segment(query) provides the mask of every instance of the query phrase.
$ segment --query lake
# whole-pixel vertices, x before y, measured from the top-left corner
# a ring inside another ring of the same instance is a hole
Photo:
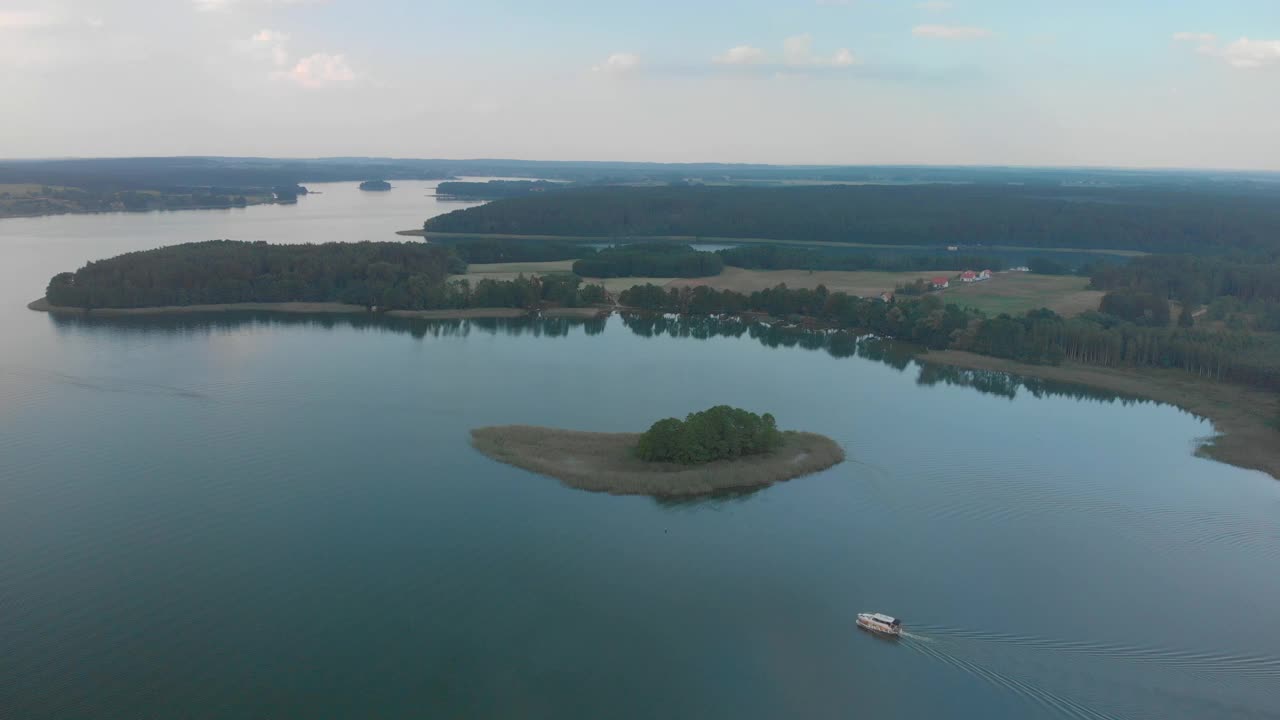
[[[1280,482],[1191,455],[1210,425],[1174,408],[996,376],[924,368],[874,343],[682,322],[627,319],[418,322],[252,315],[88,321],[57,319],[24,309],[54,273],[125,251],[220,237],[280,242],[379,239],[461,205],[431,199],[431,183],[401,182],[391,193],[359,193],[352,183],[317,185],[297,206],[0,220],[0,718],[451,717],[622,718],[1280,718]],[[682,502],[583,493],[488,459],[468,447],[470,427],[517,422],[619,432],[722,402],[773,413],[782,427],[822,432],[844,444],[850,460],[828,471],[744,495]],[[902,616],[910,635],[887,642],[854,629],[859,610]]]

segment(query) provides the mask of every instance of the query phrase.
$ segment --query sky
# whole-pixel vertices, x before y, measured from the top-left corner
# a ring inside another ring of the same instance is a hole
[[[215,155],[292,157],[363,156],[813,164],[962,164],[1280,169],[1280,0],[652,0],[621,2],[569,0],[0,0],[0,157]]]

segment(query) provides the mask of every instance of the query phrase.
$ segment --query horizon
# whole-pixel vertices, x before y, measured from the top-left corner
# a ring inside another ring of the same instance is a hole
[[[239,155],[193,154],[167,155],[142,154],[138,155],[118,155],[14,156],[0,157],[0,162],[29,162],[211,159],[218,160],[311,161],[363,161],[489,163],[628,165],[754,167],[766,168],[829,169],[885,168],[894,169],[988,169],[1117,172],[1280,174],[1280,169],[1231,167],[1087,165],[995,163],[908,163],[904,162],[842,163],[765,162],[704,160],[670,161],[570,158],[539,159],[515,157],[443,157],[376,155]]]

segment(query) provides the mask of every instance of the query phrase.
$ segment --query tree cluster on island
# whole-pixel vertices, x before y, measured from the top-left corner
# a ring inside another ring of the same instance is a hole
[[[685,419],[669,418],[657,421],[640,437],[636,452],[640,459],[653,462],[669,462],[690,465],[767,453],[781,446],[783,442],[783,434],[777,429],[774,417],[767,413],[760,415],[737,408],[723,405],[687,415]]]
[[[75,273],[61,273],[50,280],[45,297],[52,306],[83,308],[129,308],[243,303],[310,302],[338,302],[384,309],[430,310],[481,307],[535,308],[547,303],[570,306],[603,302],[607,297],[601,285],[583,286],[580,278],[566,273],[541,277],[519,277],[511,281],[449,279],[449,275],[465,272],[466,264],[447,246],[419,243],[339,243],[283,245],[260,242],[206,241],[137,252],[89,263]]]
[[[390,191],[392,188],[391,184],[385,180],[367,180],[360,183],[359,189],[363,191]]]

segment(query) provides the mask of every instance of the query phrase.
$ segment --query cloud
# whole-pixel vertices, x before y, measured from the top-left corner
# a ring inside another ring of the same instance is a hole
[[[766,59],[764,50],[748,45],[740,45],[729,49],[723,53],[712,58],[713,63],[729,65],[742,65],[763,63]]]
[[[916,8],[930,12],[941,12],[949,10],[954,7],[953,3],[948,0],[925,0],[927,1],[917,3]]]
[[[763,49],[747,45],[736,46],[712,58],[713,63],[721,65],[756,66],[772,69],[785,68],[793,69],[816,68],[841,68],[853,66],[860,61],[848,48],[840,48],[829,56],[818,55],[813,51],[811,34],[803,34],[784,38],[781,60],[772,58]]]
[[[612,53],[602,64],[593,67],[593,71],[597,72],[614,73],[626,73],[636,70],[640,64],[640,57],[636,54],[624,52]]]
[[[1246,36],[1224,46],[1219,46],[1217,37],[1214,33],[1194,32],[1177,32],[1172,37],[1173,41],[1196,44],[1196,53],[1220,59],[1236,69],[1254,69],[1280,63],[1280,40],[1252,40]]]
[[[288,64],[289,55],[287,49],[287,45],[290,35],[275,30],[263,29],[254,35],[250,41],[253,48],[269,52],[274,63],[278,66],[284,66]]]
[[[38,11],[0,11],[0,30],[23,30],[49,26],[59,23],[59,18],[46,12]]]
[[[958,40],[984,39],[993,36],[992,31],[986,28],[970,26],[956,26],[928,24],[915,26],[912,30],[912,34],[917,37],[921,37],[937,39]]]
[[[310,4],[322,2],[326,0],[190,0],[197,10],[203,12],[221,12],[230,10],[240,6],[253,5],[280,5],[284,6]]]
[[[1211,44],[1216,42],[1217,38],[1216,34],[1210,33],[1182,32],[1177,32],[1172,37],[1175,41],[1188,42],[1195,42],[1203,44]]]
[[[298,61],[293,68],[285,73],[289,79],[306,88],[316,89],[349,83],[355,80],[356,75],[342,54],[315,53]]]
[[[1249,69],[1275,64],[1280,64],[1280,40],[1251,40],[1245,36],[1221,49],[1220,57],[1233,67]]]

